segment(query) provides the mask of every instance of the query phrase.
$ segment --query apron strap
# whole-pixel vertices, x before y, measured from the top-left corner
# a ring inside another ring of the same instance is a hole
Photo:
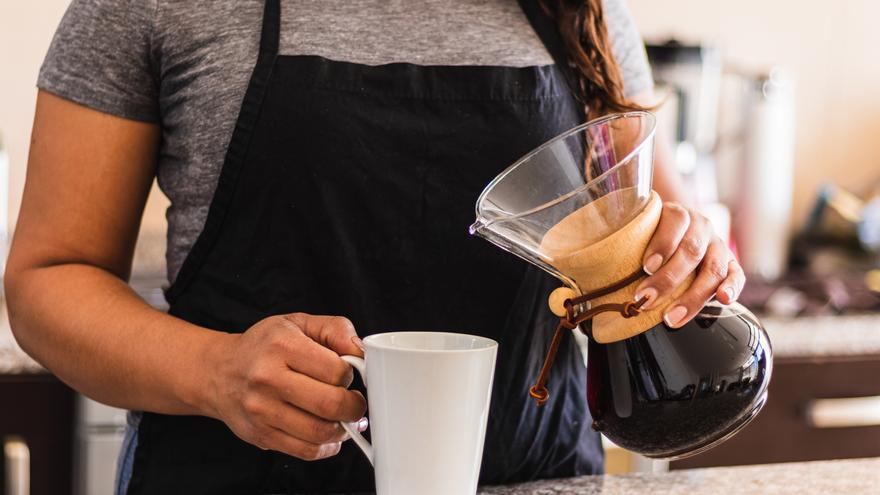
[[[266,0],[263,17],[260,44],[259,58],[268,57],[274,57],[278,54],[280,33],[280,4],[279,0]]]
[[[172,306],[172,315],[175,301],[182,295],[200,269],[217,239],[238,180],[239,174],[244,165],[251,139],[252,131],[256,124],[278,53],[280,30],[280,0],[266,0],[264,10],[258,57],[247,88],[216,187],[204,228],[189,252],[172,284],[165,292],[166,299]]]
[[[519,5],[536,33],[553,59],[557,67],[562,74],[569,88],[578,102],[582,101],[580,87],[571,67],[562,41],[555,23],[552,18],[544,12],[538,0],[518,0]]]

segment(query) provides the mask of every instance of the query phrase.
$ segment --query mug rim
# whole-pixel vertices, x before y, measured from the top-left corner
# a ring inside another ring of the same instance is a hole
[[[498,349],[498,342],[489,338],[471,334],[454,332],[432,331],[393,331],[373,334],[362,339],[366,348],[374,348],[378,350],[389,351],[412,353],[436,353],[449,354],[478,353]],[[407,335],[410,334],[416,334],[423,335],[427,334],[440,335],[445,335],[457,337],[469,337],[485,343],[484,347],[461,349],[432,349],[402,348],[376,342],[379,338],[397,335]]]

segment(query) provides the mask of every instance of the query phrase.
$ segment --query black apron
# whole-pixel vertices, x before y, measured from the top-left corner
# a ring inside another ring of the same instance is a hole
[[[167,294],[172,315],[204,327],[227,332],[242,332],[266,316],[296,312],[350,317],[360,335],[401,330],[459,331],[493,338],[500,343],[480,483],[503,483],[601,472],[602,459],[599,437],[591,431],[585,396],[585,368],[572,338],[562,344],[548,385],[555,397],[543,408],[536,407],[527,392],[540,367],[556,322],[547,308],[546,297],[559,283],[544,273],[467,232],[478,195],[490,180],[527,151],[582,121],[585,116],[557,67],[418,66],[404,62],[372,67],[311,56],[279,56],[279,0],[266,1],[258,59],[241,108],[205,226]],[[373,469],[353,442],[345,442],[339,455],[311,463],[250,445],[237,438],[222,422],[204,417],[143,413],[128,494],[287,493],[373,492]]]

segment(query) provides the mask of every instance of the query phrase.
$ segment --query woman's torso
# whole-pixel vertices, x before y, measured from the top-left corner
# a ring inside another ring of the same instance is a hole
[[[262,0],[216,0],[203,2],[96,0],[74,0],[47,55],[38,83],[40,87],[114,115],[162,123],[163,135],[158,165],[158,183],[171,202],[168,212],[167,265],[168,279],[172,282],[202,228],[257,54],[263,6]],[[347,2],[311,1],[282,1],[281,55],[317,55],[334,60],[373,65],[397,62],[431,65],[526,67],[552,64],[552,59],[514,0],[429,0],[405,1],[359,0]],[[623,0],[605,0],[605,15],[615,57],[622,68],[627,95],[649,89],[651,80],[641,41]]]

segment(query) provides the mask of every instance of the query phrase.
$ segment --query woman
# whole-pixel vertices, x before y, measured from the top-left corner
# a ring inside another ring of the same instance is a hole
[[[619,0],[546,1],[546,17],[565,47],[577,83],[569,85],[518,6],[513,1],[323,2],[260,0],[183,3],[75,0],[64,18],[42,69],[26,187],[6,279],[14,334],[25,349],[75,389],[100,401],[134,411],[121,461],[119,493],[326,493],[372,489],[372,469],[337,425],[337,420],[366,422],[364,396],[347,388],[353,375],[338,355],[361,354],[359,335],[410,328],[463,331],[493,337],[501,343],[481,481],[492,483],[600,472],[601,444],[587,421],[583,362],[575,345],[562,346],[549,386],[557,397],[541,409],[533,406],[525,391],[540,365],[553,326],[544,301],[555,281],[466,233],[475,199],[487,182],[524,152],[589,117],[632,108],[650,92],[650,76],[637,33]],[[743,285],[742,271],[701,215],[668,201],[646,258],[640,293],[654,301],[697,270],[697,281],[665,316],[670,325],[682,325],[711,297],[731,303]],[[126,286],[140,217],[153,176],[170,199],[168,241],[169,313],[155,311]],[[666,200],[687,204],[669,164],[659,161],[654,186]]]

